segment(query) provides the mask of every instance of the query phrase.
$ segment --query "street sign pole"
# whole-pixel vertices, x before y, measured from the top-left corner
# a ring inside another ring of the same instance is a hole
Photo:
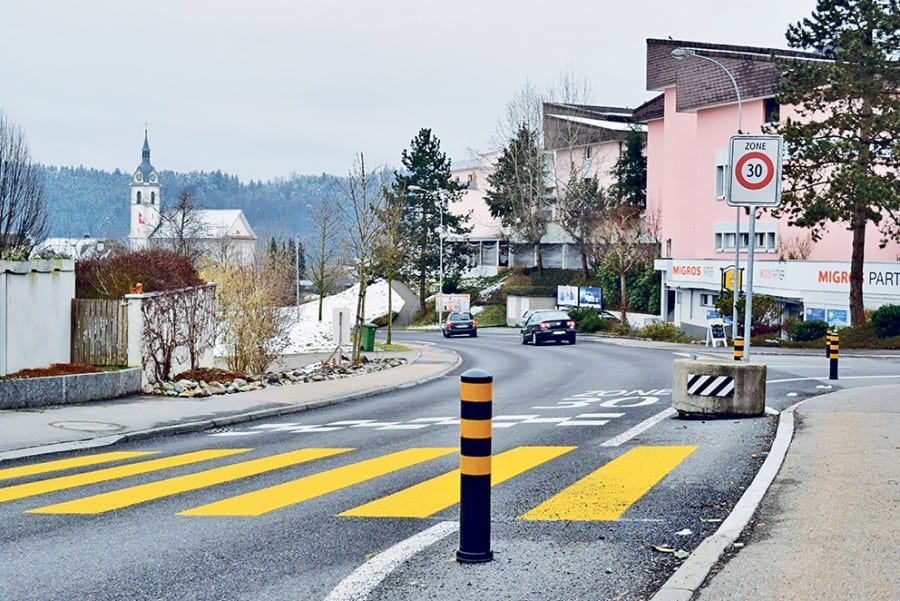
[[[754,266],[756,210],[760,207],[778,207],[781,201],[781,183],[783,138],[779,136],[764,136],[737,135],[731,137],[729,148],[729,184],[727,190],[727,202],[729,206],[746,207],[749,213],[747,260],[748,280],[747,278],[744,324],[744,359],[749,362],[750,358]],[[739,242],[739,231],[735,239],[736,249]]]

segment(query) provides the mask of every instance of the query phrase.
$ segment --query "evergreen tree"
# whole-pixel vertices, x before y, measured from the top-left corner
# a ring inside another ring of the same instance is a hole
[[[883,244],[900,239],[900,147],[897,140],[900,127],[900,13],[897,0],[819,0],[811,16],[789,27],[785,37],[792,48],[818,50],[825,60],[777,60],[784,73],[777,100],[796,109],[797,118],[788,118],[775,129],[784,136],[790,159],[784,162],[785,188],[780,209],[775,213],[788,215],[791,224],[809,228],[816,241],[825,234],[829,223],[845,223],[852,234],[850,278],[850,309],[852,326],[864,323],[863,268],[867,225],[871,222],[880,229]]]
[[[644,154],[645,134],[637,129],[631,129],[626,136],[624,152],[621,153],[611,173],[615,180],[611,190],[617,205],[626,205],[644,210],[646,202],[647,160]]]
[[[464,268],[467,258],[465,245],[454,244],[447,241],[462,237],[472,230],[467,224],[470,216],[453,214],[449,209],[450,204],[458,202],[465,187],[451,177],[451,162],[440,149],[440,141],[435,137],[430,129],[422,128],[410,143],[410,148],[402,151],[402,171],[394,173],[393,194],[385,199],[389,202],[399,202],[404,206],[399,231],[411,249],[406,260],[400,268],[400,274],[409,281],[415,282],[418,286],[420,306],[424,308],[428,281],[436,279],[440,268],[441,234],[440,227],[443,222],[443,266],[445,273],[457,273]]]
[[[499,156],[494,171],[487,177],[489,186],[484,197],[492,216],[501,220],[502,225],[509,227],[520,241],[534,246],[536,250],[536,266],[540,275],[543,269],[540,243],[551,217],[552,198],[548,193],[545,178],[548,167],[536,133],[523,123]]]

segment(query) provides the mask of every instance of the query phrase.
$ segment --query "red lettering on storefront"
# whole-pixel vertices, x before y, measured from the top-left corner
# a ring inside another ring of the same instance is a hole
[[[818,270],[818,282],[822,283],[843,284],[849,283],[849,272],[841,270]]]
[[[674,265],[672,269],[674,275],[693,276],[701,276],[702,272],[701,267],[694,265]]]

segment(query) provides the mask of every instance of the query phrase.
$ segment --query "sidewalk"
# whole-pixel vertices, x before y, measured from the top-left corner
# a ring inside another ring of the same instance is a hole
[[[814,600],[818,601],[889,600],[900,599],[900,556],[898,508],[900,501],[900,384],[843,390],[807,400],[782,413],[776,438],[761,471],[717,532],[701,543],[651,601],[720,601],[740,599]],[[410,386],[443,376],[461,364],[454,352],[430,346],[416,346],[412,352],[387,354],[407,357],[407,365],[345,379],[267,388],[263,390],[197,399],[144,396],[40,410],[0,411],[0,461],[77,449],[91,448],[169,433],[197,431],[246,421],[292,413]],[[749,522],[755,525],[751,534],[744,530]],[[730,556],[722,568],[719,559]]]
[[[118,442],[171,433],[198,431],[251,420],[288,414],[419,384],[444,375],[457,367],[462,360],[452,351],[424,345],[405,352],[378,352],[371,355],[383,358],[393,356],[407,358],[407,364],[398,367],[341,379],[265,388],[261,390],[193,399],[142,395],[84,404],[20,410],[0,410],[0,462],[5,460],[108,445]],[[299,356],[285,358],[284,363],[293,367],[305,363]]]
[[[888,385],[844,390],[808,399],[782,414],[776,439],[760,473],[718,531],[704,541],[654,597],[651,601],[720,601],[738,599],[767,599],[783,601],[900,600],[900,461],[900,385]],[[722,569],[701,586],[723,553],[733,554]],[[754,528],[747,538],[743,528],[753,519]]]

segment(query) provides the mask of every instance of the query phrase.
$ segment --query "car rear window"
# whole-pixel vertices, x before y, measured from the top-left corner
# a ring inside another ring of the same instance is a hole
[[[463,321],[472,319],[471,314],[467,313],[458,313],[454,314],[451,314],[449,318],[450,321]]]

